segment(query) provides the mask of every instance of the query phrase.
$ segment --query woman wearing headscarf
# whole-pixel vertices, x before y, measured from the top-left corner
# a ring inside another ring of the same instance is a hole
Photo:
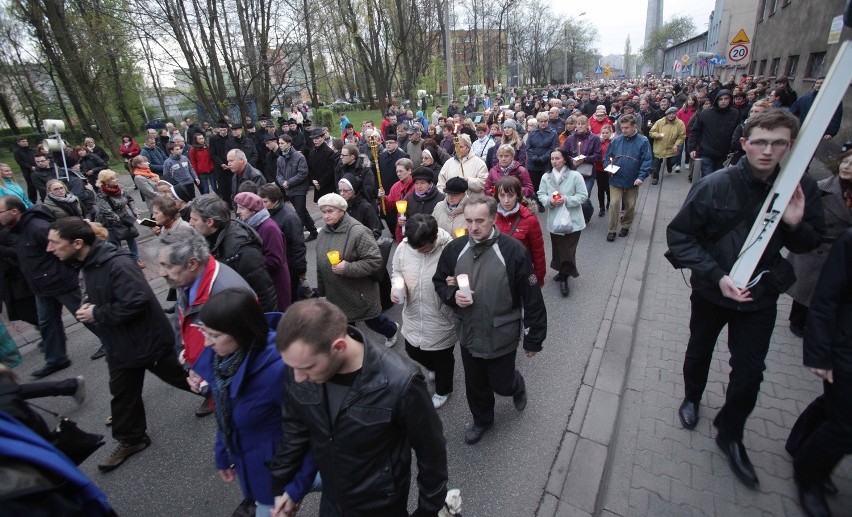
[[[227,484],[238,479],[243,497],[257,502],[256,516],[269,516],[277,494],[273,494],[270,474],[267,467],[281,439],[282,425],[282,406],[284,401],[287,368],[275,346],[275,330],[281,317],[280,313],[263,314],[254,294],[244,289],[231,288],[222,291],[209,299],[202,307],[199,317],[205,348],[196,361],[187,380],[193,391],[200,392],[202,379],[208,380],[214,401],[217,426],[215,442],[215,463],[220,479]],[[294,501],[301,501],[315,483],[318,469],[309,451],[293,481],[285,487],[286,494]]]
[[[338,193],[348,202],[347,214],[371,230],[376,239],[382,236],[383,228],[375,209],[363,196],[360,196],[361,184],[360,180],[351,174],[348,173],[343,175],[338,184]]]
[[[338,194],[332,193],[323,196],[317,201],[325,226],[320,232],[316,245],[318,290],[320,295],[339,307],[346,315],[350,323],[362,321],[371,329],[386,337],[385,346],[392,347],[397,343],[398,325],[382,314],[379,280],[383,263],[380,249],[371,231],[346,213],[348,205],[345,199]]]
[[[457,340],[454,324],[454,314],[448,305],[444,304],[435,291],[431,281],[444,248],[453,239],[447,232],[439,228],[436,219],[429,215],[418,214],[409,218],[406,228],[406,237],[396,250],[393,258],[392,277],[396,283],[400,278],[404,283],[403,293],[392,291],[391,298],[394,303],[403,303],[401,332],[405,341],[406,353],[430,372],[426,375],[435,382],[435,392],[432,398],[433,406],[437,409],[444,405],[453,391],[454,347]]]
[[[287,263],[286,246],[282,233],[276,222],[271,219],[268,211],[264,206],[262,199],[256,194],[249,192],[240,192],[234,198],[237,214],[241,220],[256,231],[261,238],[264,260],[264,266],[269,273],[274,284],[277,295],[277,309],[284,312],[291,303],[291,281]]]
[[[434,177],[436,182],[441,169],[441,166],[435,159],[433,155],[433,150],[424,148],[422,151],[422,166],[431,169],[433,172]]]
[[[26,193],[25,187],[20,186],[15,180],[11,167],[4,163],[0,163],[0,196],[13,195],[21,199],[27,209],[34,204],[28,197]]]
[[[583,178],[580,173],[568,167],[569,155],[565,149],[556,149],[551,154],[552,170],[543,176],[538,193],[539,204],[547,210],[547,227],[552,229],[555,219],[565,205],[569,213],[572,228],[570,233],[551,233],[552,258],[550,267],[558,272],[555,278],[559,283],[562,296],[567,297],[569,293],[567,281],[570,276],[576,278],[579,274],[576,263],[576,251],[581,231],[586,226],[581,206],[589,198]]]

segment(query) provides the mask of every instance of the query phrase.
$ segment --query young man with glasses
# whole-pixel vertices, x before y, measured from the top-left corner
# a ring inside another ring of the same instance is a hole
[[[699,406],[707,380],[716,341],[723,327],[727,325],[731,369],[725,403],[712,421],[717,430],[716,442],[726,456],[735,475],[748,487],[754,489],[759,483],[743,443],[745,422],[755,405],[763,376],[764,364],[775,323],[778,297],[794,283],[795,277],[792,267],[779,253],[783,247],[794,253],[805,253],[819,246],[825,227],[819,192],[814,179],[807,174],[802,177],[789,204],[770,213],[781,218],[780,227],[772,235],[755,271],[753,280],[744,288],[737,287],[729,275],[747,240],[756,219],[765,216],[759,212],[780,171],[779,163],[794,141],[799,128],[798,120],[786,110],[770,108],[749,118],[740,140],[747,159],[703,178],[694,185],[684,204],[667,229],[668,246],[675,260],[692,270],[690,335],[683,366],[685,394],[679,413],[683,428],[695,429],[699,418]]]

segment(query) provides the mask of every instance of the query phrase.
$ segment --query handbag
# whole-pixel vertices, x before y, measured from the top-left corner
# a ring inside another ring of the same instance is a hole
[[[136,227],[136,219],[129,213],[126,210],[119,218],[120,224],[111,228],[117,240],[125,240],[138,237],[139,233]]]
[[[567,206],[563,202],[558,212],[552,221],[548,226],[549,233],[560,235],[568,235],[574,231],[570,213]]]
[[[593,164],[587,163],[583,163],[578,166],[576,170],[584,177],[591,177],[594,172],[594,168]]]
[[[63,453],[78,466],[101,447],[105,445],[104,436],[99,434],[89,433],[79,428],[75,422],[57,413],[27,401],[30,406],[59,418],[58,426],[50,432],[50,443]]]

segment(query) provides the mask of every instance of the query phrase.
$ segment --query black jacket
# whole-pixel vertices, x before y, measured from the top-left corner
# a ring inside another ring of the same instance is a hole
[[[734,132],[741,119],[740,111],[731,104],[723,110],[718,107],[718,99],[723,95],[730,95],[730,91],[722,90],[715,97],[713,108],[702,110],[694,116],[695,120],[689,139],[689,148],[696,151],[700,157],[709,157],[717,160],[726,157],[731,148],[731,139]]]
[[[90,182],[97,179],[99,172],[108,168],[108,164],[98,156],[94,154],[88,154],[80,159],[80,169]]]
[[[835,242],[823,267],[809,308],[804,341],[803,356],[804,365],[813,368],[840,370],[846,373],[852,372],[852,229],[847,229]]]
[[[383,231],[383,227],[377,213],[374,205],[372,205],[360,195],[357,195],[348,201],[347,213],[367,228],[371,230],[376,239],[380,238]]]
[[[371,168],[367,168],[362,166],[360,157],[358,157],[353,165],[344,165],[341,161],[336,164],[335,169],[335,187],[345,174],[350,174],[360,180],[361,184],[358,190],[358,195],[366,200],[373,206],[376,204],[378,188],[376,178]],[[387,193],[390,189],[390,185],[384,185]]]
[[[422,199],[417,196],[414,190],[406,197],[408,203],[406,213],[407,218],[417,214],[426,214],[431,215],[438,203],[445,199],[445,195],[439,192],[434,184],[432,188]]]
[[[667,227],[667,238],[669,249],[677,260],[692,270],[691,285],[695,292],[714,304],[736,310],[755,310],[775,304],[780,293],[786,291],[795,281],[795,274],[790,263],[781,256],[780,250],[785,247],[793,253],[804,253],[819,247],[825,225],[818,186],[811,176],[805,174],[800,181],[806,200],[805,212],[802,222],[794,229],[782,222],[772,236],[755,270],[755,276],[763,271],[768,271],[750,291],[753,302],[740,303],[722,296],[718,283],[722,277],[729,274],[746,241],[757,214],[777,177],[778,171],[767,183],[754,176],[745,156],[737,164],[705,177],[694,185],[679,212]],[[747,194],[746,205],[754,208],[744,215],[737,191]],[[742,220],[733,229],[722,235],[735,219]]]
[[[398,180],[396,173],[396,162],[400,159],[410,157],[404,152],[398,148],[393,154],[386,151],[380,154],[378,159],[382,182],[385,193],[389,192],[391,188]]]
[[[29,147],[23,148],[16,145],[13,155],[16,162],[24,175],[29,175],[35,166],[35,162],[34,159],[36,155],[36,151]]]
[[[111,369],[141,367],[174,353],[174,330],[144,275],[125,250],[118,250],[110,244],[98,239],[93,244],[81,267],[84,288],[89,302],[94,305],[94,317],[102,336],[103,342],[107,344],[107,362]]]
[[[214,164],[214,173],[226,170],[221,167],[223,164],[227,164],[227,152],[229,151],[228,142],[228,138],[220,135],[212,135],[208,144],[210,156]]]
[[[234,137],[229,138],[226,144],[226,157],[229,150],[239,149],[243,151],[246,156],[248,162],[252,167],[256,167],[258,163],[258,155],[256,145],[253,139],[244,135],[238,139]]]
[[[275,312],[277,305],[277,294],[269,273],[264,266],[264,262],[261,239],[255,230],[240,221],[230,220],[215,233],[206,237],[210,247],[211,254],[219,261],[229,266],[242,276],[258,296],[259,303],[264,312]]]
[[[276,208],[268,210],[271,218],[276,222],[281,230],[286,242],[287,261],[291,274],[291,278],[293,272],[300,274],[307,272],[306,249],[302,222],[299,216],[291,205],[281,202]]]
[[[348,335],[364,344],[364,359],[360,372],[350,389],[333,424],[329,420],[329,411],[325,385],[294,381],[292,368],[287,371],[283,432],[281,442],[269,466],[273,481],[273,493],[281,493],[285,485],[295,477],[308,450],[312,450],[323,480],[323,494],[319,514],[325,516],[382,516],[389,517],[408,516],[407,507],[411,467],[411,449],[417,456],[418,509],[435,515],[445,503],[448,476],[446,445],[441,422],[432,405],[423,375],[414,363],[398,354],[367,342],[358,330],[350,326]]]
[[[12,227],[11,231],[18,236],[15,245],[19,266],[31,289],[35,295],[45,297],[62,295],[73,291],[79,288],[77,273],[74,269],[62,262],[51,253],[46,251],[48,234],[50,226],[55,220],[53,214],[44,205],[37,205],[30,208],[23,213],[18,223]]]
[[[335,152],[328,145],[321,145],[317,148],[313,148],[306,156],[310,180],[319,182],[319,188],[315,193],[315,200],[328,193],[332,193],[336,191],[335,176],[334,174],[336,162]]]

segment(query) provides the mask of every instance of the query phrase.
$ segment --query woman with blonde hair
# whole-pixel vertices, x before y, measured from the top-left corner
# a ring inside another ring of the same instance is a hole
[[[32,201],[28,198],[25,188],[19,185],[14,178],[13,172],[10,166],[4,163],[0,163],[0,197],[8,195],[14,195],[22,200],[26,208],[28,208],[33,205]]]
[[[44,206],[49,209],[57,220],[68,216],[87,218],[89,215],[82,202],[77,196],[68,191],[67,187],[63,181],[55,178],[47,181],[46,186],[47,197],[44,200]]]
[[[102,224],[107,228],[110,237],[109,241],[119,248],[122,240],[126,241],[132,258],[139,268],[145,268],[145,264],[141,259],[138,246],[135,239],[139,235],[136,225],[137,214],[134,208],[134,199],[126,193],[118,181],[116,172],[109,169],[99,172],[97,184],[98,189],[94,220]]]

